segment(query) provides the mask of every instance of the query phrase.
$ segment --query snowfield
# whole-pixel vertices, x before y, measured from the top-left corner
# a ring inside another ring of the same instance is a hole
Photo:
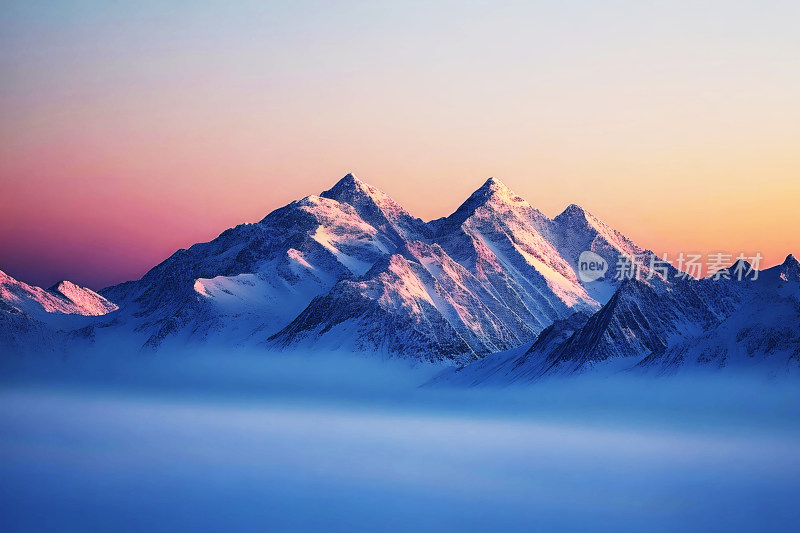
[[[792,531],[800,526],[800,394],[795,381],[713,374],[665,378],[590,376],[552,379],[532,386],[470,389],[430,385],[435,368],[318,352],[278,356],[201,354],[130,358],[74,358],[40,365],[31,360],[4,362],[0,377],[0,531]]]

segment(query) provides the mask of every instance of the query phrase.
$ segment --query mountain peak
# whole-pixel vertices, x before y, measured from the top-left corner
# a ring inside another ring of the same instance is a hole
[[[553,220],[558,224],[564,224],[575,227],[589,227],[594,228],[599,231],[606,231],[612,229],[601,221],[591,213],[575,203],[569,205],[559,214]]]
[[[473,211],[476,208],[493,201],[525,203],[525,201],[513,192],[510,188],[497,178],[490,177],[485,183],[472,194],[462,206],[471,206]]]
[[[343,183],[348,184],[355,187],[360,187],[364,185],[364,182],[353,173],[347,173],[344,177],[340,179],[338,183]]]
[[[495,191],[505,189],[509,188],[500,180],[494,177],[489,177],[484,183],[481,187],[481,189],[489,189]]]
[[[319,195],[320,197],[338,201],[338,202],[350,204],[358,210],[360,204],[367,203],[379,205],[388,204],[394,204],[390,197],[378,189],[362,181],[352,173],[349,173],[342,178],[332,187]]]
[[[487,206],[493,210],[505,211],[509,206],[512,208],[521,207],[532,209],[526,201],[515,193],[499,179],[490,177],[462,203],[456,211],[447,217],[433,221],[435,225],[460,226],[480,208]]]
[[[334,197],[349,193],[364,192],[374,188],[366,184],[360,179],[352,173],[348,173],[334,184],[334,186],[323,192],[320,196],[337,199]]]
[[[66,280],[64,280],[50,287],[47,292],[64,298],[76,306],[78,314],[91,315],[102,315],[118,309],[118,306],[108,300],[90,289],[78,285]]]
[[[735,271],[738,269],[744,272],[750,272],[752,268],[752,264],[743,259],[737,259],[727,270],[736,272]]]
[[[427,233],[427,228],[422,221],[412,216],[389,196],[377,188],[362,181],[353,174],[349,172],[330,189],[320,193],[322,197],[352,206],[361,217],[375,228],[381,228],[387,225],[392,227],[394,232],[401,236],[399,242],[406,237]]]
[[[80,289],[78,286],[66,280],[63,280],[46,289],[50,292],[54,292],[59,293],[63,295],[71,290]]]
[[[319,197],[335,200],[343,203],[347,203],[358,209],[360,204],[367,202],[378,206],[389,205],[400,207],[389,196],[377,188],[364,182],[353,174],[349,173],[342,178],[331,188],[321,193]]]
[[[476,196],[477,195],[485,200],[496,198],[514,202],[524,202],[524,200],[511,190],[505,183],[498,179],[493,177],[489,177],[480,188],[475,191],[472,196]]]
[[[588,219],[591,215],[585,209],[580,206],[576,204],[569,204],[560,214],[555,217],[558,218],[567,218],[571,219],[575,218]]]
[[[800,281],[800,263],[793,254],[789,254],[781,265],[776,267],[780,273],[781,278],[786,281],[791,280],[796,281]]]

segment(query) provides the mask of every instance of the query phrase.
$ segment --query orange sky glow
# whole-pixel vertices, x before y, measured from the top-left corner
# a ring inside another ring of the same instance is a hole
[[[143,3],[94,9],[12,2],[2,7],[0,36],[0,269],[22,280],[44,285],[66,278],[95,288],[138,277],[176,249],[210,239],[234,224],[255,221],[289,201],[321,192],[349,171],[388,193],[415,215],[427,220],[449,214],[489,176],[497,177],[550,217],[571,203],[579,204],[644,247],[660,253],[699,252],[762,253],[766,267],[800,252],[800,91],[798,7],[709,3],[705,8],[666,2],[646,7],[634,2],[604,8],[584,3],[512,5],[411,3],[402,11],[357,3],[314,9],[302,2],[292,7],[250,3],[228,11],[213,3],[189,12]]]

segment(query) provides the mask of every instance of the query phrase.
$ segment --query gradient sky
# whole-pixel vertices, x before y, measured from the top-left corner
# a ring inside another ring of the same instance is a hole
[[[641,244],[658,252],[761,252],[770,266],[800,248],[800,2],[568,2],[179,2],[41,2],[28,0],[0,5],[0,269],[29,283],[47,285],[64,278],[95,288],[138,277],[178,248],[213,238],[228,226],[256,220],[289,201],[324,190],[349,171],[384,190],[423,220],[448,214],[490,175],[499,178],[551,217],[576,202]]]

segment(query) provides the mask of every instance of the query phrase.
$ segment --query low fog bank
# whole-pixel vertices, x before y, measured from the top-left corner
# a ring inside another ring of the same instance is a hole
[[[443,367],[361,354],[327,351],[295,351],[273,352],[210,348],[203,350],[124,354],[95,351],[75,353],[65,357],[5,357],[0,368],[0,387],[6,390],[25,389],[61,390],[84,395],[137,396],[214,404],[226,403],[345,406],[350,409],[444,412],[467,417],[520,418],[556,421],[566,419],[586,424],[627,424],[694,428],[763,427],[775,431],[800,433],[800,388],[795,378],[768,378],[740,373],[701,373],[664,377],[643,376],[625,373],[552,378],[533,383],[524,383],[503,387],[463,387],[438,383],[436,379]]]
[[[494,531],[792,531],[800,524],[796,498],[800,491],[800,396],[796,382],[727,374],[664,378],[584,376],[497,389],[430,386],[440,368],[341,353],[252,353],[208,350],[203,352],[124,355],[89,353],[62,358],[4,359],[0,379],[0,531]]]

